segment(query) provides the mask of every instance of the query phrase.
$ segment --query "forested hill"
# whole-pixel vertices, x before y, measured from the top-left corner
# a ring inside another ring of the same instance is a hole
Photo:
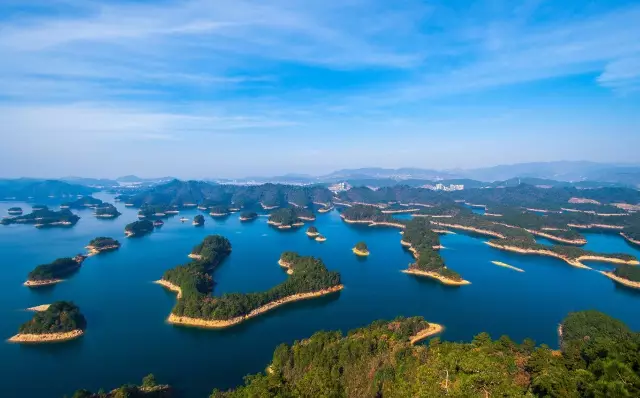
[[[69,197],[75,197],[79,195],[91,195],[96,189],[77,184],[73,184],[57,180],[12,179],[0,179],[0,200],[4,199],[19,200],[27,200],[46,199],[52,197],[58,198]]]
[[[632,332],[621,322],[596,311],[587,311],[569,315],[562,324],[563,337],[561,351],[553,351],[548,346],[535,347],[534,342],[528,339],[519,344],[504,336],[494,341],[487,333],[481,333],[468,343],[441,342],[437,337],[427,345],[412,345],[410,337],[427,323],[421,318],[399,318],[390,322],[378,321],[367,327],[351,331],[345,337],[339,332],[318,332],[308,339],[297,342],[290,346],[283,344],[276,348],[267,372],[247,377],[244,386],[227,392],[214,391],[210,398],[272,397],[479,397],[640,397],[640,334]]]

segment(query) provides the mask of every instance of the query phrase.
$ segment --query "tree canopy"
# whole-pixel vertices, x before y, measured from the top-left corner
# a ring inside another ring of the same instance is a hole
[[[69,332],[78,329],[83,330],[86,326],[86,321],[79,308],[71,302],[59,301],[52,304],[44,311],[36,312],[31,320],[20,326],[19,333],[26,334],[41,334]]]

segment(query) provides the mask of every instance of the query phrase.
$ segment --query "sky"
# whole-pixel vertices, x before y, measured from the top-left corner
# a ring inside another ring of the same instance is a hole
[[[323,174],[340,168],[377,167],[469,168],[533,161],[576,160],[623,163],[640,161],[640,2],[611,0],[481,0],[477,1],[359,0],[184,0],[180,1],[104,0],[0,0],[0,177],[59,177],[63,176],[112,177],[129,174],[191,178],[233,177],[295,173]]]

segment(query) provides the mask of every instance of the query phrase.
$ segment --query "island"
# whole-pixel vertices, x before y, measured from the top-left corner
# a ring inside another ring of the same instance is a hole
[[[226,206],[218,205],[210,208],[210,216],[215,217],[225,217],[229,215],[230,213],[229,208]]]
[[[318,230],[315,226],[311,226],[307,229],[306,234],[308,236],[314,238],[320,235]]]
[[[154,375],[153,374],[149,374],[142,379],[142,385],[137,385],[125,384],[106,393],[102,392],[94,393],[85,389],[76,390],[72,398],[171,398],[174,396],[172,386],[165,384],[158,384]]]
[[[31,213],[14,217],[4,218],[0,219],[0,224],[4,225],[19,224],[32,224],[37,228],[60,227],[70,227],[75,225],[81,217],[74,214],[69,210],[65,209],[58,211],[52,211],[45,207],[44,209],[35,210]]]
[[[34,204],[36,205],[32,205],[32,211],[39,211],[48,209],[49,208],[45,205],[39,204]]]
[[[367,246],[366,243],[361,241],[362,242],[358,242],[352,250],[355,255],[359,256],[367,256],[370,254]]]
[[[386,226],[400,228],[404,228],[405,224],[400,220],[394,219],[392,215],[388,214],[383,214],[379,207],[368,205],[357,204],[346,208],[342,213],[341,216],[344,222],[352,224],[365,224],[371,226]]]
[[[163,226],[165,222],[159,219],[158,219],[153,221],[153,225],[155,228],[159,228]]]
[[[497,261],[491,261],[493,264],[498,266],[514,270],[520,272],[525,272],[525,271],[521,269],[510,265],[503,262]]]
[[[268,224],[280,229],[289,229],[293,227],[299,227],[304,225],[303,220],[310,220],[315,219],[308,209],[293,207],[288,207],[286,208],[280,208],[274,211],[269,215]]]
[[[174,207],[165,204],[161,204],[155,205],[144,204],[140,208],[138,212],[138,218],[159,218],[168,217],[173,214],[176,214],[176,211]]]
[[[479,333],[469,342],[441,341],[437,336],[426,344],[420,344],[420,336],[433,336],[443,330],[442,326],[426,321],[423,317],[399,318],[389,321],[376,321],[369,325],[343,333],[342,331],[318,331],[309,338],[297,340],[291,344],[282,344],[275,348],[270,362],[263,372],[245,377],[243,385],[227,391],[214,390],[209,398],[279,397],[317,396],[332,397],[591,397],[638,396],[639,388],[636,379],[637,350],[640,333],[635,332],[622,322],[596,311],[582,311],[568,314],[561,324],[562,336],[559,350],[555,350],[546,345],[538,346],[529,338],[520,343],[505,336],[493,340],[488,333]]]
[[[33,344],[40,343],[50,343],[66,341],[78,338],[83,335],[86,327],[86,321],[79,308],[71,302],[59,301],[52,304],[44,311],[36,311],[32,319],[20,326],[19,333],[10,338],[8,342]]]
[[[328,239],[323,235],[320,234],[315,237],[315,241],[320,242],[324,242]]]
[[[27,280],[24,284],[25,286],[33,288],[55,284],[63,281],[63,278],[73,273],[80,268],[86,256],[82,255],[78,255],[74,258],[68,257],[57,259],[51,263],[38,265],[37,267],[28,274]]]
[[[97,218],[101,218],[110,219],[116,218],[121,215],[115,206],[109,203],[103,203],[95,208],[95,213],[94,213]]]
[[[103,252],[116,250],[120,248],[121,245],[119,241],[109,237],[99,237],[92,239],[86,247],[89,251],[89,256],[95,255]]]
[[[167,321],[172,324],[210,328],[225,328],[235,325],[290,302],[314,298],[337,292],[343,288],[338,273],[327,270],[322,260],[312,257],[304,257],[294,253],[283,253],[280,263],[291,271],[287,280],[265,292],[249,293],[228,293],[218,297],[209,296],[214,286],[210,272],[227,257],[231,251],[231,246],[228,240],[222,236],[214,235],[207,238],[192,251],[192,262],[167,271],[159,283],[173,291],[178,292],[178,301]]]
[[[8,210],[8,214],[11,215],[20,215],[24,212],[23,211],[21,207],[10,207]]]
[[[137,237],[145,235],[152,232],[154,228],[154,223],[149,220],[141,220],[130,223],[125,226],[125,233],[126,237]]]
[[[71,202],[65,202],[60,205],[60,209],[79,209],[77,210],[88,208],[95,208],[103,204],[102,200],[95,198],[91,196],[85,196],[83,197]]]
[[[205,219],[203,215],[198,214],[198,215],[195,216],[192,223],[195,226],[203,226],[205,222]]]
[[[608,277],[618,283],[631,288],[640,289],[640,267],[633,265],[624,264],[619,266],[612,272],[599,271],[604,275]]]
[[[252,211],[245,211],[241,213],[239,219],[241,222],[245,222],[255,220],[258,216],[258,214],[256,212]]]

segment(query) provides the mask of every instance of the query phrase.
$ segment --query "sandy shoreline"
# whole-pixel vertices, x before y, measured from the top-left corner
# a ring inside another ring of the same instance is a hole
[[[76,329],[69,332],[59,333],[37,334],[17,334],[8,339],[7,342],[16,343],[36,344],[43,343],[50,343],[61,342],[70,340],[78,338],[84,335],[84,330]]]
[[[459,286],[471,284],[471,282],[464,280],[457,281],[443,276],[435,272],[431,272],[423,271],[412,269],[408,269],[400,271],[401,272],[418,276],[423,276],[433,278],[446,285]]]
[[[520,272],[525,272],[524,270],[510,265],[503,262],[497,261],[490,261],[494,264],[501,267],[507,268]]]
[[[361,251],[354,247],[352,250],[352,252],[358,256],[369,256],[370,252],[368,250],[366,251]]]
[[[585,239],[567,239],[563,238],[550,234],[540,231],[535,230],[525,229],[525,231],[537,236],[543,237],[550,240],[558,242],[563,243],[574,245],[585,245],[588,241]]]
[[[344,285],[338,285],[331,288],[313,292],[296,294],[271,302],[252,311],[248,315],[233,318],[226,320],[210,320],[180,316],[172,314],[167,318],[167,322],[171,324],[217,329],[230,327],[262,314],[287,303],[314,298],[337,292],[343,289]]]
[[[154,281],[153,283],[160,285],[164,287],[169,290],[177,293],[177,297],[178,299],[182,298],[182,291],[180,287],[170,282],[163,279],[159,279],[161,280]]]
[[[600,273],[617,282],[628,287],[634,288],[636,289],[640,289],[640,282],[636,282],[617,276],[611,272],[599,271]]]
[[[101,252],[110,251],[114,250],[119,249],[120,245],[113,245],[102,247],[98,249],[97,247],[90,245],[89,245],[84,248],[88,249],[88,256],[92,256],[101,253]]]
[[[287,274],[289,275],[293,274],[293,271],[292,264],[286,262],[281,259],[277,261],[280,266],[287,269]]]
[[[188,254],[188,257],[195,260],[201,260],[202,258],[202,256],[198,254],[197,254],[192,253]]]
[[[444,326],[434,323],[429,323],[429,325],[427,328],[420,331],[414,335],[409,338],[410,342],[412,345],[422,341],[434,335],[439,334],[444,330]]]
[[[306,234],[306,235],[310,237],[314,237],[314,238],[320,235],[320,233],[318,232],[311,232],[307,231]]]
[[[318,242],[323,242],[327,240],[327,238],[322,236],[318,236],[314,239]]]
[[[31,288],[36,287],[46,286],[56,284],[64,281],[64,279],[47,279],[45,280],[27,280],[27,281],[23,283],[23,285]]]
[[[499,238],[503,239],[506,237],[499,233],[487,230],[480,229],[457,224],[451,224],[443,223],[435,221],[431,221],[431,225],[432,224],[443,227],[454,229],[464,230],[474,232],[481,234]]]
[[[31,307],[24,309],[27,311],[39,312],[43,312],[47,310],[50,306],[50,304],[43,304],[37,306]]]

